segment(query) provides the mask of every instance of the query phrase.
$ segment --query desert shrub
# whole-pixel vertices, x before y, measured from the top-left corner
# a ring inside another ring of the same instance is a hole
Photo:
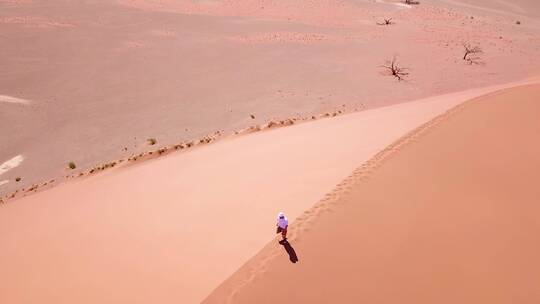
[[[482,49],[480,47],[476,46],[472,46],[471,44],[467,43],[463,43],[464,51],[464,56],[461,58],[466,61],[470,64],[476,64],[480,62],[480,57],[476,56],[477,57],[473,56],[479,54],[483,53]],[[472,57],[470,56],[468,55],[472,55]]]
[[[75,169],[76,168],[76,164],[73,162],[69,162],[68,166],[69,166],[70,169]]]
[[[396,58],[395,55],[392,59],[387,61],[386,64],[381,66],[382,67],[386,69],[390,74],[392,76],[393,76],[399,80],[397,81],[402,81],[405,76],[409,75],[408,70],[408,68],[401,67],[398,63]]]
[[[384,19],[384,21],[383,22],[379,22],[376,24],[381,25],[389,25],[393,24],[392,19],[393,18],[387,18],[389,19]]]
[[[147,142],[150,144],[148,145],[155,145],[157,142],[158,141],[154,138],[150,138],[148,140],[147,138]]]

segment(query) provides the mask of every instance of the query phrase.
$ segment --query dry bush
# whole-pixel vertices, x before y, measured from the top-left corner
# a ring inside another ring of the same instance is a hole
[[[420,4],[420,2],[416,0],[405,0],[405,4],[412,5],[416,5]]]
[[[471,44],[467,43],[463,43],[464,50],[464,54],[462,58],[462,59],[466,61],[470,64],[479,64],[480,62],[480,57],[478,56],[474,56],[475,54],[479,54],[483,53],[482,49],[480,47],[476,46],[472,46]]]
[[[392,76],[396,77],[399,81],[403,80],[403,78],[410,74],[406,71],[410,70],[408,68],[400,67],[397,61],[395,55],[392,59],[387,61],[386,64],[381,66],[382,67],[389,71]]]
[[[74,169],[76,168],[76,164],[73,162],[69,162],[68,167],[69,165],[69,168],[73,170]]]
[[[393,24],[392,19],[393,18],[388,18],[390,19],[384,19],[384,21],[383,22],[379,22],[376,24],[381,25],[389,25]]]
[[[147,138],[147,142],[150,144],[148,145],[155,145],[157,142],[158,141],[154,138],[150,138],[148,140]]]
[[[15,180],[16,182],[20,182],[21,181],[21,177],[16,177]]]
[[[167,149],[165,148],[160,148],[158,151],[159,155],[161,155],[165,153],[166,151],[167,153]]]

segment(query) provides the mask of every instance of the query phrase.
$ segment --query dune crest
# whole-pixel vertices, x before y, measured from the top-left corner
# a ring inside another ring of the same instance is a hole
[[[0,254],[0,267],[9,279],[0,281],[1,294],[8,302],[37,301],[48,303],[53,293],[55,303],[69,303],[83,298],[89,302],[113,303],[120,301],[152,301],[157,293],[164,296],[159,301],[166,302],[181,299],[187,303],[198,303],[273,237],[275,211],[284,208],[291,219],[299,216],[344,179],[355,166],[366,161],[408,132],[470,98],[499,90],[511,84],[455,93],[331,118],[318,120],[227,139],[191,150],[131,166],[110,169],[101,174],[63,184],[37,194],[21,198],[4,205],[0,214],[0,241],[4,247]],[[298,254],[299,264],[304,264],[303,253],[297,245],[294,228],[291,232],[291,244]],[[53,292],[67,283],[70,287],[61,294]],[[26,281],[25,276],[34,276],[36,281]],[[71,269],[77,269],[79,276],[73,277]],[[28,222],[32,222],[32,229],[25,228]],[[47,251],[40,250],[47,241]],[[24,293],[29,288],[34,292]]]
[[[301,261],[292,265],[276,240],[270,243],[212,293],[203,303],[274,303],[284,299],[300,303],[433,303],[441,300],[456,303],[512,303],[517,299],[522,303],[538,303],[540,296],[536,282],[540,281],[539,245],[536,241],[540,225],[534,216],[539,210],[537,202],[540,195],[536,182],[540,179],[540,144],[535,139],[540,131],[540,103],[540,85],[531,85],[498,92],[466,102],[413,131],[378,154],[356,170],[323,199],[292,223],[290,241]]]

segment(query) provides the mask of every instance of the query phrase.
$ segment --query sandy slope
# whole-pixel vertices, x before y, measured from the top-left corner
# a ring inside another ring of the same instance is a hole
[[[409,8],[392,1],[273,1],[102,0],[88,1],[40,0],[0,0],[0,194],[2,200],[12,190],[66,175],[112,159],[124,158],[149,148],[145,139],[155,136],[160,146],[200,137],[220,129],[224,134],[274,118],[300,117],[337,110],[371,109],[450,92],[460,93],[239,138],[138,165],[116,169],[102,175],[69,183],[33,196],[14,201],[0,207],[0,302],[12,303],[120,303],[189,303],[201,300],[269,241],[268,229],[277,210],[285,206],[290,217],[294,219],[343,179],[353,168],[409,130],[462,101],[501,87],[464,91],[539,74],[540,26],[537,1],[438,0]],[[395,54],[410,69],[409,81],[399,83],[381,71],[380,65]],[[461,59],[463,41],[469,41],[484,48],[480,65],[466,65]],[[392,16],[395,26],[380,26],[375,23]],[[66,169],[68,161],[77,162],[77,170]]]
[[[447,4],[451,6],[455,6],[468,9],[472,11],[479,12],[493,13],[499,15],[503,15],[512,16],[516,18],[527,18],[536,19],[540,18],[540,7],[537,0],[533,0],[460,0],[434,0],[441,4]]]
[[[146,139],[152,137],[158,139],[158,146],[201,137],[219,130],[226,133],[275,118],[282,119],[297,116],[308,116],[338,109],[348,111],[382,106],[477,87],[508,82],[538,74],[540,67],[540,20],[532,17],[526,18],[540,2],[527,0],[514,1],[511,10],[487,0],[429,1],[408,9],[391,1],[287,0],[228,0],[220,1],[164,0],[105,0],[85,1],[39,0],[28,1],[0,0],[0,139],[0,164],[20,154],[26,158],[20,166],[0,176],[10,182],[0,186],[0,195],[5,196],[17,189],[72,173],[66,170],[68,162],[74,161],[81,170],[109,160],[123,158],[147,149]],[[379,65],[396,54],[402,64],[411,69],[410,81],[398,83],[383,73]],[[461,59],[464,40],[483,47],[482,65],[467,65]],[[395,26],[376,25],[384,18],[393,18]],[[473,9],[461,3],[472,4],[486,9]],[[23,177],[19,183],[14,182],[15,177]]]
[[[540,226],[538,219],[540,191],[538,184],[540,177],[540,85],[511,89],[474,100],[412,134],[360,168],[325,199],[292,224],[294,234],[290,241],[300,261],[292,265],[281,247],[274,240],[216,290],[204,303],[516,303],[540,303],[540,245],[538,241]]]
[[[502,88],[498,86],[456,93],[288,127],[222,141],[186,152],[126,167],[122,167],[100,175],[74,181],[4,205],[0,210],[0,266],[3,274],[0,278],[0,302],[13,303],[31,302],[50,303],[110,303],[127,302],[194,303],[203,299],[211,290],[228,277],[272,238],[275,213],[282,208],[293,220],[328,192],[354,168],[410,130],[465,100]]]

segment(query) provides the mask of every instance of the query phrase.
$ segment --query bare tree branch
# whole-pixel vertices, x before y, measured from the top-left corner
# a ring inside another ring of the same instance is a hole
[[[388,18],[390,19],[384,19],[384,22],[376,23],[379,25],[389,25],[393,24],[392,19],[393,18]]]
[[[391,59],[393,60],[388,60],[385,64],[380,67],[382,67],[389,71],[391,75],[395,77],[400,81],[406,76],[410,74],[407,72],[408,68],[406,68],[400,67],[397,61],[395,56]]]
[[[480,57],[478,56],[474,56],[475,54],[479,54],[483,53],[482,49],[480,47],[476,46],[472,46],[471,44],[467,43],[463,43],[464,51],[464,55],[462,59],[466,61],[467,61],[467,63],[471,65],[474,64],[480,64]]]
[[[464,51],[464,53],[463,60],[467,60],[468,55],[471,54],[479,54],[483,52],[481,48],[477,46],[472,46],[468,43],[463,43]]]

